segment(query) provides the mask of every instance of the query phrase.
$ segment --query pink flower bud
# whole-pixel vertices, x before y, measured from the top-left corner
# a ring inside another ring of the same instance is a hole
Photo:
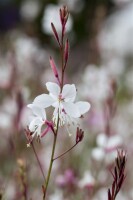
[[[77,128],[76,137],[76,143],[81,142],[84,136],[84,132],[81,128],[80,130],[78,126]]]
[[[59,85],[60,83],[58,72],[55,64],[54,61],[50,55],[50,59],[49,59],[51,67],[55,76],[58,81]]]
[[[60,47],[60,43],[58,34],[56,29],[53,23],[51,23],[51,26],[55,37]]]
[[[54,62],[54,61],[50,55],[50,61],[49,59],[51,67],[56,78],[58,78],[58,74],[56,66]]]
[[[66,6],[63,6],[60,10],[60,19],[62,26],[62,35],[64,36],[65,31],[65,27],[68,19],[69,14],[68,10]]]
[[[69,42],[67,38],[65,45],[64,60],[65,58],[65,67],[66,65],[68,60],[69,52]]]

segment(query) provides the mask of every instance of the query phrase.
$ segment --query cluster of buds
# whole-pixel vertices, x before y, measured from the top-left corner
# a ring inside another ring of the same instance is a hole
[[[112,184],[112,188],[110,189],[108,189],[108,200],[115,200],[117,195],[119,192],[121,188],[126,176],[125,175],[125,167],[127,159],[126,153],[122,150],[118,150],[117,154],[117,158],[115,159],[115,163],[114,172],[112,172],[113,179],[114,179]]]
[[[68,19],[69,14],[67,6],[63,6],[60,10],[60,18],[62,26],[65,26]]]
[[[66,28],[66,24],[68,19],[69,14],[68,10],[66,6],[63,6],[60,10],[59,15],[60,13],[60,18],[62,29],[61,33],[61,37],[59,37],[59,35],[56,29],[54,24],[52,22],[51,25],[53,32],[55,38],[58,44],[60,49],[63,54],[63,58],[64,62],[63,61],[62,71],[64,72],[68,61],[69,55],[69,41],[67,38],[64,44],[64,37]],[[57,80],[59,84],[60,85],[61,85],[61,81],[60,81],[57,68],[55,63],[52,57],[50,57],[50,64],[55,77]]]
[[[68,18],[69,14],[68,10],[66,6],[63,6],[60,10],[60,18],[62,29],[62,33],[61,40],[60,42],[59,36],[56,29],[54,24],[52,22],[51,25],[55,38],[57,41],[60,47],[62,48],[62,40],[64,37],[66,25]]]

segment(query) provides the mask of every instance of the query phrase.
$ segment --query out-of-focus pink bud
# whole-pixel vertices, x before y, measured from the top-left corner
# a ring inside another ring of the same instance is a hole
[[[51,67],[56,78],[60,77],[58,75],[58,74],[56,66],[54,62],[54,61],[50,55],[50,59],[49,59]]]
[[[84,136],[84,132],[81,128],[80,130],[78,126],[77,128],[76,137],[76,143],[78,143],[82,141]]]

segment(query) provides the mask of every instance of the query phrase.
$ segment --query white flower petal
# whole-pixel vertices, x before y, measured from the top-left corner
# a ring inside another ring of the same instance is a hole
[[[90,107],[91,107],[90,103],[82,101],[78,101],[80,102],[75,103],[78,107],[81,115],[89,111]]]
[[[66,113],[72,117],[77,118],[79,118],[81,115],[77,105],[73,104],[75,103],[68,102],[70,103],[66,102],[62,102],[62,104]]]
[[[65,102],[69,102],[67,101],[71,102],[75,102],[74,101],[76,97],[76,88],[74,84],[70,85],[71,84],[68,84],[64,85],[62,92],[62,97],[63,97]]]
[[[45,110],[40,107],[33,104],[28,104],[27,107],[28,107],[32,110],[33,114],[34,114],[39,117],[43,119],[44,120],[46,120],[46,114]]]
[[[51,106],[55,101],[52,97],[47,94],[43,94],[38,96],[34,99],[33,103],[38,106],[41,107],[45,108]]]
[[[38,127],[40,127],[40,129],[43,124],[43,121],[39,118],[37,117],[33,119],[29,125],[29,129],[31,132],[35,132],[36,131],[37,132]]]
[[[107,145],[108,147],[108,138],[105,133],[100,133],[97,137],[96,142],[98,146],[102,148],[106,148]]]
[[[46,85],[48,91],[53,95],[57,97],[59,96],[60,92],[60,88],[58,84],[51,82],[47,82]]]

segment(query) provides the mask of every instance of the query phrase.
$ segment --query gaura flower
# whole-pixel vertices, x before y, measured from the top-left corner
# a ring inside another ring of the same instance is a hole
[[[46,114],[45,110],[38,106],[33,104],[28,104],[27,107],[28,107],[32,110],[33,114],[33,116],[31,116],[31,121],[28,128],[30,129],[28,130],[32,133],[31,137],[32,135],[32,138],[36,135],[40,137],[41,136],[42,138],[41,130],[43,125],[45,124],[46,120]],[[48,131],[45,133],[46,134]],[[43,135],[44,137],[44,134]]]
[[[43,94],[38,96],[34,99],[33,104],[39,106],[43,108],[48,108],[46,107],[53,106],[55,109],[53,115],[53,121],[55,124],[56,126],[58,119],[58,115],[59,117],[59,125],[62,126],[66,123],[69,124],[72,119],[75,118],[79,118],[90,109],[90,104],[87,102],[80,101],[75,103],[76,93],[77,93],[76,88],[74,84],[70,85],[71,84],[67,84],[63,86],[62,91],[58,84],[51,82],[47,82],[46,85],[47,89],[49,92],[49,94]]]

